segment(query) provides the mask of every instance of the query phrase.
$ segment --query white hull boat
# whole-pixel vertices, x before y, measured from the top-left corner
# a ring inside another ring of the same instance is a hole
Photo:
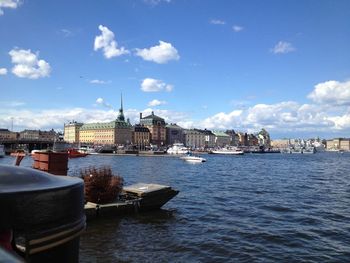
[[[212,154],[217,154],[234,155],[243,155],[244,153],[244,151],[237,148],[231,148],[233,149],[227,148],[222,148],[224,149],[220,149],[211,151]]]
[[[195,163],[199,163],[206,162],[206,159],[198,156],[186,156],[179,158],[185,161]]]
[[[168,154],[178,154],[176,155],[181,154],[179,155],[184,154],[188,154],[189,152],[188,148],[185,147],[183,143],[174,143],[172,147],[170,147],[167,151]]]

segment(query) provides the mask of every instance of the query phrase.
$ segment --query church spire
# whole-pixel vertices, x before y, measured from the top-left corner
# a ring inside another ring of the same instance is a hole
[[[122,92],[121,94],[121,106],[120,110],[123,111],[123,103]]]
[[[125,118],[123,112],[123,107],[122,92],[121,95],[121,106],[119,110],[119,114],[118,119],[120,121],[125,121]]]

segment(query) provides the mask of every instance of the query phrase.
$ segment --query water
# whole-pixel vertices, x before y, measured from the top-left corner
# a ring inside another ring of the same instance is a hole
[[[173,157],[99,156],[90,156],[69,161],[69,174],[77,174],[80,168],[92,165],[110,165],[114,171],[124,177],[126,185],[138,182],[167,184],[181,191],[178,195],[159,211],[132,216],[96,220],[88,223],[87,230],[81,238],[80,262],[350,262],[350,161],[350,154],[328,153],[321,153],[312,155],[248,154],[241,156],[226,156],[206,155],[207,162],[200,164],[190,164]],[[13,163],[12,157],[5,157],[0,163]],[[30,166],[32,162],[30,158],[26,158],[21,166]]]

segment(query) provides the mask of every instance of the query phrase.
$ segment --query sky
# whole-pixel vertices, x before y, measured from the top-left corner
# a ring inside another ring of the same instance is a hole
[[[63,130],[64,124],[73,120],[86,123],[112,121],[117,117],[122,93],[125,116],[134,124],[139,122],[139,113],[146,115],[152,111],[170,123],[176,123],[184,128],[205,128],[213,130],[232,130],[253,133],[265,128],[273,138],[320,138],[350,137],[350,0],[263,1],[209,0],[136,0],[132,1],[82,0],[71,1],[19,0],[0,0],[0,127],[20,131],[24,129]]]

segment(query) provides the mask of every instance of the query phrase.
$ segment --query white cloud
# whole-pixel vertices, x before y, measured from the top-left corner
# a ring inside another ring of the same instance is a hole
[[[16,101],[0,101],[0,106],[3,107],[15,107],[22,106],[26,104],[25,102],[14,100]]]
[[[168,92],[172,91],[173,87],[174,86],[165,83],[161,80],[154,79],[150,78],[147,78],[143,80],[141,84],[141,90],[145,92],[153,92],[168,91]]]
[[[175,60],[179,60],[180,57],[177,50],[173,47],[171,43],[168,43],[163,41],[159,41],[159,45],[158,46],[154,46],[148,49],[136,49],[136,54],[134,55],[142,57],[144,60],[148,61],[152,61],[161,64],[167,63],[168,61]]]
[[[155,6],[162,3],[169,3],[172,1],[170,0],[143,0],[143,2],[149,5],[154,6]]]
[[[73,36],[73,32],[71,30],[67,29],[61,29],[60,32],[64,37],[69,37]]]
[[[114,33],[111,31],[106,27],[102,25],[99,25],[99,30],[103,33],[100,35],[95,37],[94,46],[94,50],[96,51],[102,48],[104,56],[108,59],[112,58],[113,57],[124,55],[129,53],[130,52],[123,47],[118,48],[118,45],[115,39]]]
[[[216,129],[236,129],[246,131],[258,130],[263,127],[274,133],[300,132],[311,131],[315,133],[315,134],[321,131],[328,132],[336,129],[334,122],[330,117],[331,113],[317,105],[305,104],[301,105],[296,102],[282,102],[274,104],[258,104],[243,110],[237,110],[227,113],[222,112],[208,118],[198,123],[199,126],[203,128]]]
[[[21,1],[19,0],[0,0],[0,16],[4,14],[3,8],[7,8],[16,9],[21,3]]]
[[[310,99],[317,103],[323,103],[333,105],[350,105],[350,81],[344,82],[340,82],[332,80],[317,84],[314,89],[308,96]]]
[[[239,32],[243,30],[244,28],[241,26],[235,25],[231,28],[236,32]]]
[[[93,84],[101,84],[101,85],[105,84],[109,84],[110,82],[111,81],[107,81],[95,79],[93,80],[91,80],[90,83]]]
[[[106,102],[105,101],[103,98],[97,98],[96,101],[97,104],[100,105],[101,105],[107,108],[112,109],[113,109],[113,106]]]
[[[0,68],[0,75],[6,75],[7,73],[7,69],[5,68]]]
[[[153,107],[167,104],[167,103],[166,101],[162,101],[155,99],[151,101],[148,103],[149,108],[150,107]]]
[[[296,50],[291,43],[286,42],[282,41],[279,41],[275,46],[275,47],[271,49],[271,53],[272,52],[275,54],[284,54],[292,52]]]
[[[225,21],[217,19],[211,19],[210,22],[210,24],[219,25],[224,25],[227,23]]]
[[[12,69],[12,73],[21,78],[37,79],[44,77],[48,77],[51,71],[50,65],[44,60],[38,60],[39,52],[35,53],[37,54],[32,53],[30,49],[26,50],[20,49],[15,48],[9,52],[12,62],[15,65]]]

